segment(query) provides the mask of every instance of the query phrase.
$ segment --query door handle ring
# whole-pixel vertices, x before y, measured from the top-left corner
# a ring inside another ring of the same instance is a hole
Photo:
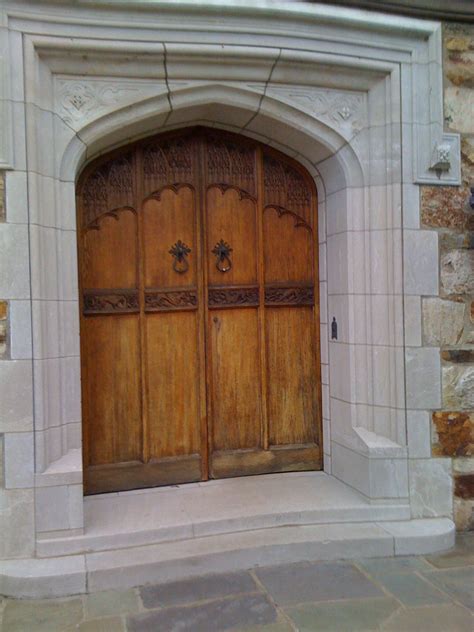
[[[230,254],[233,250],[228,243],[221,239],[213,248],[212,252],[216,257],[216,267],[220,272],[225,273],[229,271],[232,267],[232,262],[230,258]]]
[[[170,248],[169,252],[172,256],[174,260],[173,263],[173,270],[179,274],[183,274],[187,272],[189,268],[189,263],[187,257],[191,252],[191,250],[185,243],[179,240]]]

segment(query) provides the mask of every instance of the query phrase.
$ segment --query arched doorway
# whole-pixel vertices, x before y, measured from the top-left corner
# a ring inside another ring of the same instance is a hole
[[[302,166],[274,150],[249,139],[213,129],[195,128],[147,139],[104,156],[87,166],[78,184],[78,237],[81,296],[81,344],[85,493],[95,493],[269,472],[322,469],[316,193],[313,181]]]

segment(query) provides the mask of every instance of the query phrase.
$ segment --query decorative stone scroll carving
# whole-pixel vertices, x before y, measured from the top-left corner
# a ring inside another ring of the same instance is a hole
[[[108,162],[93,172],[85,182],[82,191],[83,224],[85,228],[98,228],[97,220],[103,215],[125,207],[133,210],[134,198],[133,157],[131,153]]]
[[[367,108],[365,95],[361,92],[345,91],[330,89],[322,89],[309,87],[279,86],[268,86],[267,94],[288,102],[299,109],[306,111],[315,117],[327,123],[345,136],[350,137],[367,126]]]
[[[176,311],[189,310],[193,310],[197,309],[198,299],[196,289],[170,290],[151,290],[147,289],[145,292],[145,312]]]
[[[207,157],[208,183],[211,184],[232,186],[236,187],[238,190],[245,191],[255,198],[256,194],[256,153],[254,148],[245,145],[220,138],[212,137],[206,139],[207,149]]]
[[[265,306],[297,306],[314,305],[314,288],[311,286],[289,286],[285,287],[277,286],[267,286],[265,289]]]
[[[136,80],[132,81],[120,80],[115,81],[111,80],[105,81],[93,78],[79,81],[65,78],[56,78],[55,82],[56,102],[56,110],[61,118],[69,125],[77,130],[90,120],[97,118],[107,112],[140,100],[146,97],[156,95],[167,91],[166,82],[146,81]]]
[[[257,286],[249,287],[237,287],[227,286],[229,287],[215,288],[209,288],[208,295],[208,304],[210,309],[215,308],[227,308],[253,306],[259,306],[259,289]]]
[[[83,315],[104,314],[135,313],[139,312],[139,299],[137,290],[121,289],[109,289],[104,290],[85,290],[83,296]]]

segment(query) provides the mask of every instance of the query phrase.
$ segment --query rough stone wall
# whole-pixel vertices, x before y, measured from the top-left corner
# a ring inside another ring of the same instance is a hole
[[[8,313],[8,304],[6,301],[0,300],[0,359],[6,357],[7,353]],[[5,221],[5,182],[4,173],[0,171],[0,221]]]
[[[437,231],[439,235],[440,275],[440,298],[423,298],[423,327],[424,345],[441,347],[442,373],[442,410],[432,412],[432,456],[453,457],[454,495],[454,510],[456,525],[459,530],[474,529],[474,211],[469,207],[470,186],[474,186],[474,25],[445,24],[443,30],[445,130],[461,133],[462,169],[462,185],[458,187],[422,187],[421,220],[423,227]]]

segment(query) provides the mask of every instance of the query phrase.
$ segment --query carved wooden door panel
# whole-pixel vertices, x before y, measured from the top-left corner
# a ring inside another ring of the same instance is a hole
[[[146,140],[97,161],[84,170],[78,189],[78,228],[81,298],[81,344],[85,487],[87,494],[256,473],[321,468],[320,394],[315,204],[315,192],[309,177],[301,168],[275,152],[246,139],[201,128]]]

